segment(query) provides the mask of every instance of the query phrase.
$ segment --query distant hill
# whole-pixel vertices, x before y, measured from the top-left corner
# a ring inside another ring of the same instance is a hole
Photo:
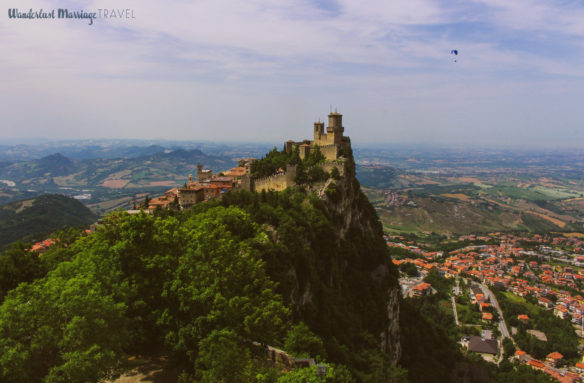
[[[24,162],[8,163],[1,164],[0,169],[0,178],[12,180],[22,180],[40,178],[44,178],[48,176],[60,176],[68,174],[75,171],[77,164],[68,158],[58,153],[38,159]]]
[[[189,149],[200,149],[205,153],[236,158],[259,157],[274,147],[274,143],[259,143],[254,141],[246,143],[236,142],[187,141],[149,140],[106,139],[92,140],[75,140],[63,141],[29,140],[25,143],[16,144],[0,137],[0,161],[22,162],[42,158],[55,153],[60,153],[66,157],[77,160],[97,159],[102,158],[109,159],[138,157],[180,148]]]
[[[50,155],[34,161],[32,163],[36,166],[37,174],[41,175],[46,173],[50,173],[54,175],[64,175],[68,174],[76,169],[75,163],[73,161],[59,153],[55,153],[57,154]]]
[[[160,145],[136,145],[108,143],[95,144],[72,141],[68,143],[48,143],[33,145],[18,145],[14,146],[6,145],[0,145],[0,160],[19,161],[23,161],[37,159],[56,153],[60,153],[66,157],[79,160],[101,158],[125,158],[136,157],[160,152],[167,149]]]
[[[134,184],[146,184],[151,181],[166,181],[176,179],[184,180],[195,170],[198,163],[216,170],[225,170],[237,164],[230,158],[208,155],[196,149],[190,150],[179,149],[177,150],[166,150],[138,157],[110,159],[106,158],[86,160],[73,160],[58,153],[36,160],[12,163],[4,163],[0,168],[0,178],[16,182],[17,186],[35,187],[52,182],[60,186],[98,186],[108,180],[126,180]]]
[[[3,205],[0,205],[0,247],[27,237],[48,234],[67,226],[87,225],[96,221],[97,216],[77,200],[60,195],[52,194],[42,195],[36,198],[19,201]]]
[[[388,205],[388,196],[375,189],[367,189],[366,193],[376,209],[385,230],[401,232],[433,232],[443,234],[466,234],[496,231],[503,231],[514,230],[535,232],[581,230],[576,224],[559,220],[545,214],[527,209],[522,210],[488,201],[476,199],[458,199],[449,197],[412,195],[408,197],[403,193],[399,193],[399,205]],[[465,197],[461,193],[453,196]]]
[[[397,181],[399,180],[398,175],[402,173],[399,169],[393,167],[381,165],[357,165],[356,169],[357,173],[357,178],[362,185],[381,188],[394,187]]]

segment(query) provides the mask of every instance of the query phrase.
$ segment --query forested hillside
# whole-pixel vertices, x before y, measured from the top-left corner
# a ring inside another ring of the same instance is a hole
[[[67,197],[60,195],[52,194],[50,195],[42,195],[33,199],[24,200],[0,206],[0,248],[12,242],[28,237],[40,236],[49,234],[66,226],[89,225],[97,220],[97,216],[93,213],[80,202],[72,198]]]
[[[344,179],[329,182],[323,195],[298,189],[275,193],[234,192],[217,201],[197,205],[189,211],[160,211],[153,215],[117,213],[109,215],[95,233],[49,251],[31,261],[43,271],[8,292],[0,309],[0,380],[8,382],[76,382],[95,381],[118,374],[128,356],[153,353],[166,356],[169,364],[181,371],[180,382],[305,382],[307,371],[284,372],[266,360],[263,350],[252,345],[257,342],[285,349],[293,355],[311,357],[329,364],[328,378],[334,382],[378,382],[405,375],[403,371],[393,366],[400,354],[398,317],[399,303],[396,274],[381,234],[381,228],[373,209],[359,189],[352,170]]]

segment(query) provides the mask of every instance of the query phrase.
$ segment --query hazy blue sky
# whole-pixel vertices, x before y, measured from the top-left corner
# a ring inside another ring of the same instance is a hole
[[[331,103],[343,113],[346,132],[355,142],[422,142],[490,144],[584,145],[584,5],[583,1],[537,0],[388,0],[358,1],[346,0],[284,1],[98,0],[94,1],[6,0],[0,23],[0,137],[95,138],[145,138],[279,141],[310,137],[314,119],[327,117]],[[65,8],[71,10],[132,9],[135,19],[99,19],[91,26],[80,20],[9,20],[8,7],[18,7],[20,11]],[[458,49],[457,63],[449,52]]]

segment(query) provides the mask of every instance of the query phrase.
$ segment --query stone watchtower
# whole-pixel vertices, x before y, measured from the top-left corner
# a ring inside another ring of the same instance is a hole
[[[314,123],[314,141],[316,142],[321,139],[321,137],[325,135],[324,130],[324,122],[320,122],[320,118],[319,121]]]
[[[341,145],[344,131],[342,124],[342,115],[336,111],[328,115],[328,126],[325,134],[324,129],[324,122],[314,122],[314,143],[320,146],[333,145]]]
[[[342,125],[342,114],[338,113],[336,111],[328,115],[328,121],[327,134],[331,134],[332,138],[331,143],[336,145],[340,145],[341,143],[344,131],[344,127]]]
[[[197,180],[198,182],[202,182],[208,180],[210,180],[212,177],[212,170],[205,170],[201,164],[198,164],[197,167]]]

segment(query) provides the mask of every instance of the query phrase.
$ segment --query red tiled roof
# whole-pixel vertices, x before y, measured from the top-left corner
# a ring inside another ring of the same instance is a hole
[[[416,290],[423,291],[431,287],[431,284],[430,284],[423,282],[417,285],[412,289]]]
[[[537,368],[541,368],[541,369],[545,368],[545,365],[540,361],[535,359],[531,359],[528,363],[530,365]]]
[[[557,360],[562,359],[563,357],[563,355],[558,352],[553,352],[549,354],[548,354],[546,358]]]

